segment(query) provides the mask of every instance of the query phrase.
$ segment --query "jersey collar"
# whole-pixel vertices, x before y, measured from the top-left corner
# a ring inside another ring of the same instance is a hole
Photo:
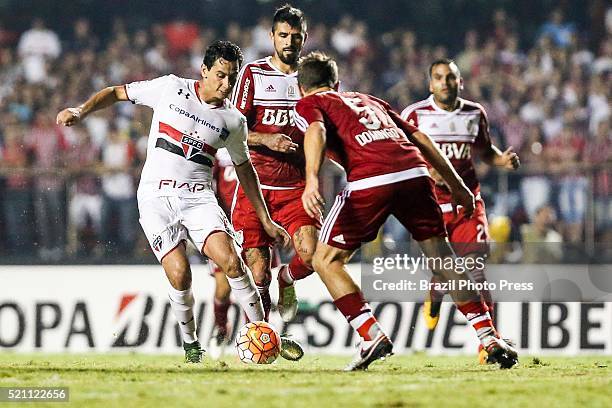
[[[287,77],[292,77],[297,76],[297,70],[294,72],[290,74],[287,74],[282,71],[275,66],[272,62],[272,56],[269,56],[265,58],[265,59],[268,65],[275,71]]]

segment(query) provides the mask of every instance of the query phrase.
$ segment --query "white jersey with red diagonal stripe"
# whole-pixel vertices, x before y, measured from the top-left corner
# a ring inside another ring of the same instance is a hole
[[[197,197],[207,194],[211,188],[212,170],[217,149],[226,148],[233,162],[238,165],[249,159],[248,147],[246,143],[247,129],[245,117],[227,100],[220,106],[211,105],[201,101],[198,95],[199,82],[192,79],[185,79],[172,75],[168,75],[147,81],[135,82],[125,85],[128,98],[134,103],[149,106],[154,110],[149,136],[146,161],[141,176],[138,192],[138,200],[162,196]]]

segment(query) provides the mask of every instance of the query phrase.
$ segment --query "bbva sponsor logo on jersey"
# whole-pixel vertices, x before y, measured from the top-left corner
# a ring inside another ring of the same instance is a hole
[[[445,154],[447,158],[452,159],[471,159],[471,144],[466,143],[447,142],[449,143],[437,143],[437,144],[441,151]]]
[[[281,126],[287,126],[285,125],[295,126],[294,117],[294,113],[293,109],[270,109],[266,108],[263,115],[262,120],[262,124],[266,125]]]

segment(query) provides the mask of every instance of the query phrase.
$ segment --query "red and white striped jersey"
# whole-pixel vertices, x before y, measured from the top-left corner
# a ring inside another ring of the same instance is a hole
[[[290,74],[286,74],[276,68],[271,62],[271,56],[244,65],[240,72],[231,99],[235,106],[246,116],[249,130],[253,132],[272,133],[281,133],[291,137],[293,141],[300,146],[297,152],[291,154],[275,152],[264,146],[250,146],[251,158],[253,164],[256,169],[263,189],[276,187],[287,188],[304,186],[304,173],[303,136],[295,126],[293,109],[300,97],[297,81],[297,72]]]
[[[473,163],[472,154],[473,148],[488,148],[491,144],[488,121],[485,109],[479,104],[458,97],[459,107],[451,112],[438,108],[432,96],[409,106],[402,111],[401,117],[427,134],[433,139],[450,161],[469,189],[476,195],[480,192],[480,186]],[[451,203],[451,193],[446,187],[436,185],[436,195],[440,204]]]

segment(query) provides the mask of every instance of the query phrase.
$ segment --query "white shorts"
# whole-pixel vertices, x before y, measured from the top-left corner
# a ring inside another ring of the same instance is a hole
[[[150,198],[138,203],[140,217],[139,221],[154,253],[160,262],[165,255],[175,248],[183,241],[190,240],[201,253],[208,237],[215,232],[225,232],[236,241],[236,235],[232,226],[225,214],[218,204],[217,200],[212,191],[210,195],[196,198],[162,197]]]

